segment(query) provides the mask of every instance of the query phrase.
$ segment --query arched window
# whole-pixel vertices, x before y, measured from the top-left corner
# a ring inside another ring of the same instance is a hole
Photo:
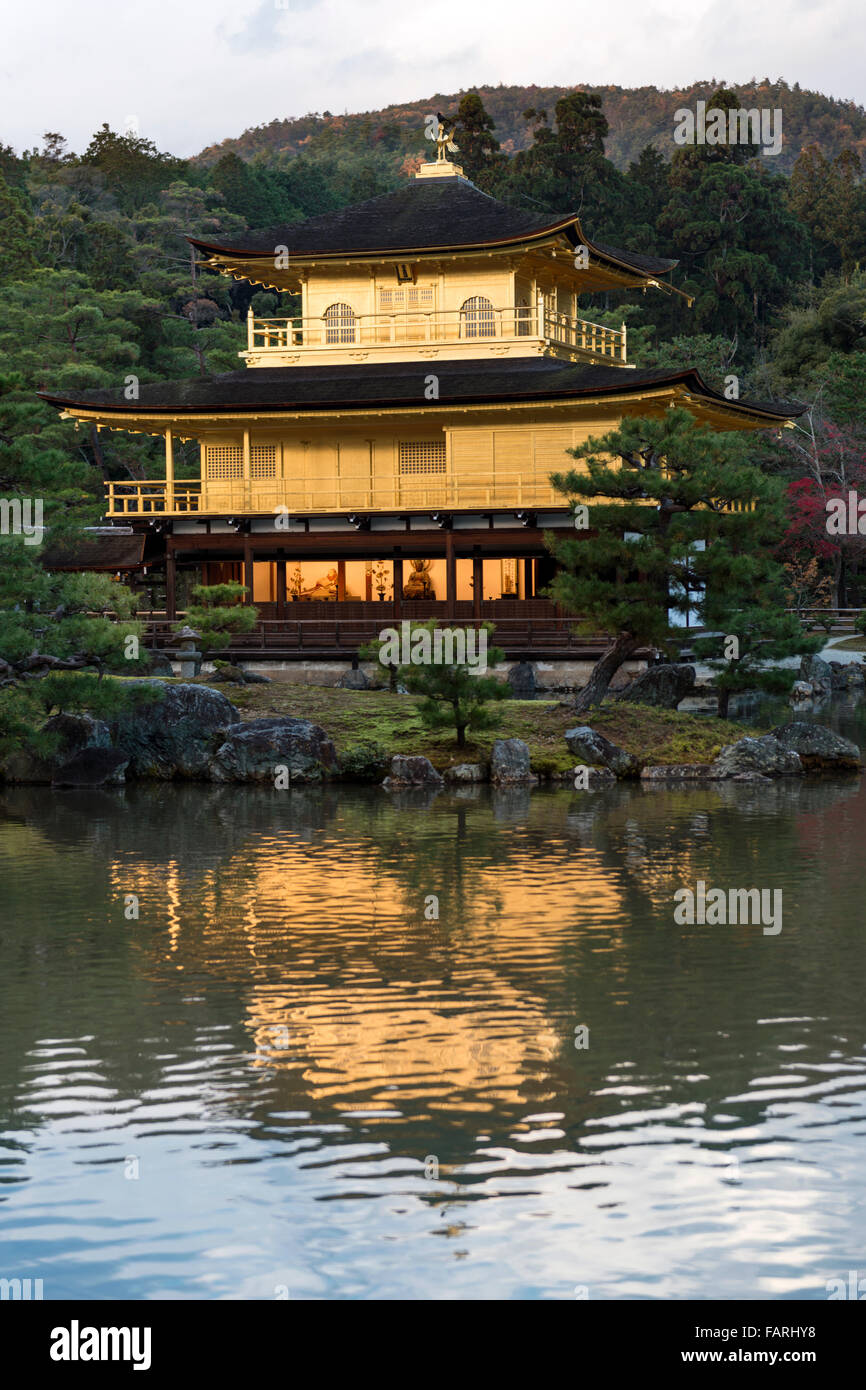
[[[467,338],[483,338],[495,336],[495,318],[493,306],[490,300],[482,296],[475,296],[465,301],[461,307],[461,336]]]
[[[335,303],[328,307],[323,316],[325,324],[325,344],[352,343],[356,342],[356,318],[351,306],[345,303]]]

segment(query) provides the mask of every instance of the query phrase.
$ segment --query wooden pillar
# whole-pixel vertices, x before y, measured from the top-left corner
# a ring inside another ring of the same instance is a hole
[[[529,598],[534,597],[532,581],[532,574],[533,562],[531,558],[524,559],[524,598]]]
[[[403,564],[403,560],[402,555],[395,555],[393,562],[393,615],[395,619],[400,619],[402,615]]]
[[[276,565],[276,595],[277,619],[285,618],[287,592],[286,577],[286,560],[284,551],[278,551]]]
[[[166,615],[169,620],[175,621],[177,616],[176,595],[176,559],[170,538],[167,542],[166,559]]]
[[[173,439],[171,428],[167,428],[165,432],[165,475],[166,479],[165,498],[165,509],[167,513],[173,513],[175,505],[174,496],[174,472]]]
[[[251,541],[249,536],[245,536],[244,541],[243,557],[244,573],[244,584],[249,591],[248,595],[245,599],[245,603],[249,604],[253,604],[254,580],[253,559]]]
[[[337,601],[344,601],[346,596],[345,560],[337,560]]]
[[[456,560],[454,546],[454,537],[453,532],[449,530],[446,535],[446,615],[450,620],[456,616],[456,589],[457,585],[456,572]]]
[[[242,466],[243,478],[243,510],[249,512],[251,508],[251,452],[250,429],[244,428],[243,435]]]
[[[473,558],[473,616],[474,620],[480,620],[482,613],[483,581],[483,557],[477,553]]]

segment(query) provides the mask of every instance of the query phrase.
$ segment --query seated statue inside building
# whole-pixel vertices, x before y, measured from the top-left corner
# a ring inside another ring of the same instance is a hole
[[[408,600],[419,599],[436,599],[436,594],[429,571],[431,564],[430,560],[412,559],[412,570],[403,588],[403,598]]]
[[[328,571],[327,576],[318,578],[313,586],[309,589],[302,591],[302,597],[309,600],[318,599],[331,600],[336,599],[338,574],[336,568]]]

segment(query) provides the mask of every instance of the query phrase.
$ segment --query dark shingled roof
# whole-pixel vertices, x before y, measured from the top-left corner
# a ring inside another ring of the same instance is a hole
[[[515,243],[561,230],[575,245],[583,243],[602,256],[649,275],[664,274],[676,265],[678,261],[645,256],[587,240],[574,213],[553,214],[513,207],[482,192],[466,179],[450,177],[411,180],[405,187],[340,210],[313,217],[305,221],[241,234],[232,246],[188,238],[204,255],[218,254],[248,258],[259,256],[273,258],[275,246],[287,246],[290,257],[300,258],[468,249],[475,247]]]
[[[132,534],[110,534],[104,533],[85,535],[71,543],[48,545],[42,556],[43,566],[49,570],[83,570],[112,572],[136,569],[142,565],[144,557],[145,536]]]
[[[71,396],[41,391],[42,398],[58,407],[101,407],[136,416],[149,412],[169,411],[185,414],[249,411],[304,411],[420,405],[431,412],[458,404],[564,399],[636,392],[644,387],[681,384],[696,394],[731,408],[739,407],[781,419],[801,414],[805,407],[744,401],[730,402],[706,385],[696,369],[646,370],[609,366],[566,363],[552,358],[530,357],[510,360],[488,359],[417,362],[244,369],[215,376],[160,383],[142,383],[137,402],[126,401],[123,390],[90,390]],[[439,398],[435,402],[425,399],[426,378],[432,373],[438,378]]]

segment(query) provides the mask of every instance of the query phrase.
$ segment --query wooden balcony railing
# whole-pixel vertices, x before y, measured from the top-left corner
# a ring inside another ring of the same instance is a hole
[[[553,311],[545,310],[543,321],[543,335],[555,346],[569,348],[586,357],[625,364],[627,359],[627,327],[624,322],[619,331],[590,321]]]
[[[377,513],[412,510],[422,512],[494,507],[508,510],[540,507],[565,509],[567,500],[551,486],[548,472],[526,469],[522,472],[486,471],[422,475],[396,475],[374,480],[335,475],[301,476],[268,479],[239,477],[168,483],[164,480],[116,481],[106,482],[107,512],[108,517],[171,516],[191,514],[258,516],[294,514],[358,512]],[[729,512],[754,510],[754,502],[735,502],[723,507]]]
[[[200,512],[201,508],[201,483],[197,481],[185,481],[169,484],[164,480],[137,480],[133,481],[111,481],[105,484],[108,501],[106,516],[144,515],[174,515]]]
[[[324,317],[260,318],[249,313],[247,321],[248,353],[301,353],[324,350],[345,353],[347,349],[382,348],[405,346],[445,346],[456,344],[482,346],[488,342],[517,342],[523,339],[542,339],[551,345],[590,360],[626,363],[627,333],[625,324],[618,330],[549,309],[542,301],[534,306],[487,307],[449,310],[413,310],[400,312],[353,315],[335,321]]]
[[[295,476],[279,479],[243,478],[207,480],[203,483],[175,482],[173,486],[162,480],[107,482],[107,516],[116,517],[136,515],[180,515],[192,513],[259,515],[294,513],[361,511],[378,513],[410,509],[419,511],[481,507],[523,508],[543,505],[561,508],[566,502],[551,487],[547,473],[507,472],[493,474],[483,471],[451,477],[445,474],[399,475],[378,479],[331,476]]]

